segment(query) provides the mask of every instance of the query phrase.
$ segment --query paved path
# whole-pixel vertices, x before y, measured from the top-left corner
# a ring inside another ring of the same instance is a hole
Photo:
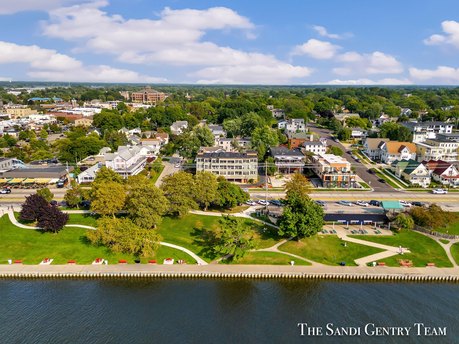
[[[160,242],[160,246],[161,245],[173,248],[181,251],[186,253],[192,257],[194,259],[195,259],[199,266],[200,265],[207,265],[208,263],[191,251],[183,247],[165,242]],[[9,209],[8,214],[9,219],[15,226],[26,229],[37,229],[37,227],[29,226],[22,224],[18,222],[14,215],[14,211],[11,209]],[[91,226],[72,224],[71,225],[67,225],[64,227],[75,227],[95,230],[96,228]]]
[[[167,176],[173,174],[181,169],[177,168],[175,168],[172,164],[166,161],[163,161],[164,168],[155,183],[155,186],[160,187],[161,183],[162,185],[162,180]]]
[[[428,237],[434,240],[444,249],[446,254],[453,265],[455,267],[459,266],[458,265],[451,253],[451,246],[454,244],[459,242],[459,239],[445,239],[449,241],[449,243],[445,244],[440,241],[442,238],[426,233],[418,231],[416,232],[419,233]]]
[[[250,219],[254,221],[262,223],[269,226],[277,228],[277,226],[271,223],[266,222],[260,219],[255,218],[250,216],[246,211],[237,213],[231,213],[213,212],[197,210],[191,210],[189,213],[198,215],[213,216],[219,217],[224,216],[231,216],[245,218]]]

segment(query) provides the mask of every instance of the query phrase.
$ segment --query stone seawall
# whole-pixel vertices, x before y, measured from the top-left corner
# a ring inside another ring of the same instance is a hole
[[[426,282],[459,282],[459,275],[431,274],[427,273],[423,274],[407,273],[385,273],[381,272],[375,273],[358,272],[338,273],[333,272],[315,273],[293,272],[214,272],[207,271],[205,272],[179,271],[172,272],[156,271],[112,271],[108,272],[98,271],[65,272],[37,271],[25,271],[21,272],[17,271],[11,271],[7,272],[0,272],[0,279],[280,279],[325,280],[348,281],[390,281],[399,282],[403,281]]]

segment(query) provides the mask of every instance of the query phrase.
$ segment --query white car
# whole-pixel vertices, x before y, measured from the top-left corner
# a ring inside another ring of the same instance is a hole
[[[447,190],[441,189],[436,189],[432,190],[432,193],[435,194],[447,194],[448,192]]]
[[[369,203],[366,202],[361,200],[359,200],[355,203],[360,206],[367,207],[369,206]]]
[[[258,204],[266,206],[269,205],[269,202],[264,200],[260,200],[259,199]]]
[[[254,201],[250,200],[246,202],[247,205],[254,206],[258,204]]]
[[[411,207],[412,205],[412,204],[403,200],[399,200],[400,204],[404,207]]]

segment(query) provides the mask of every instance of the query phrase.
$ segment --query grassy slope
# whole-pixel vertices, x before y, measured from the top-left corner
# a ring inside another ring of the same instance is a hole
[[[451,245],[451,253],[457,264],[459,264],[459,243],[454,243],[456,244]]]
[[[233,264],[260,264],[283,265],[290,265],[290,261],[294,261],[296,265],[311,265],[307,262],[290,256],[275,252],[248,252],[244,257],[232,263]]]
[[[443,248],[435,240],[416,232],[403,230],[393,236],[352,236],[359,239],[361,239],[396,247],[401,246],[410,249],[411,253],[405,254],[402,256],[399,255],[384,259],[383,262],[390,266],[399,266],[398,259],[407,259],[412,261],[414,266],[424,267],[429,262],[434,262],[439,267],[451,267],[452,265],[447,256]]]
[[[382,251],[380,249],[348,242],[344,248],[343,241],[334,235],[315,235],[315,236],[303,239],[299,241],[290,241],[278,247],[282,251],[290,252],[317,262],[329,265],[336,265],[343,261],[348,265],[356,265],[354,261],[356,259],[377,253]]]
[[[66,264],[68,260],[74,259],[80,264],[89,264],[96,258],[105,258],[111,263],[117,263],[119,259],[124,259],[129,262],[133,262],[135,258],[133,255],[112,253],[103,247],[96,247],[86,242],[85,237],[85,229],[75,228],[65,228],[57,234],[43,233],[35,230],[19,228],[11,224],[7,216],[3,216],[0,220],[0,264],[6,264],[8,259],[22,259],[24,264],[37,264],[44,258],[54,258],[53,264]],[[162,262],[164,258],[171,257],[177,259],[183,259],[190,264],[196,262],[187,254],[177,250],[165,247],[160,247],[155,256],[141,259],[143,263],[150,259],[155,259],[159,262]]]

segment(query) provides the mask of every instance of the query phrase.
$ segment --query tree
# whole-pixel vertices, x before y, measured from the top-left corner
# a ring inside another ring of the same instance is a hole
[[[336,146],[329,146],[327,150],[328,152],[326,153],[333,154],[339,156],[343,156],[344,153],[342,149]]]
[[[261,126],[263,127],[258,127],[253,130],[251,143],[253,148],[257,150],[258,154],[258,158],[261,160],[266,154],[267,150],[270,146],[277,146],[279,143],[279,139],[276,131],[272,129],[267,126]]]
[[[107,215],[114,216],[118,212],[123,209],[125,203],[126,197],[126,192],[124,187],[122,184],[112,181],[102,183],[95,183],[92,189],[91,194],[91,211],[95,212],[102,215],[109,216]]]
[[[72,208],[76,207],[81,203],[82,199],[82,191],[80,186],[76,181],[72,180],[71,184],[71,188],[67,190],[64,196],[64,199],[67,205]]]
[[[267,171],[267,175],[272,176],[274,175],[277,170],[277,168],[275,164],[275,161],[273,157],[269,156],[266,160]]]
[[[113,182],[122,183],[123,181],[122,177],[114,171],[110,169],[105,166],[103,166],[97,173],[94,182],[96,184],[100,184],[109,182]]]
[[[195,191],[194,198],[197,203],[206,211],[209,206],[217,200],[218,194],[217,192],[218,186],[217,178],[210,172],[205,171],[201,171],[196,173],[195,178]]]
[[[49,206],[44,208],[38,219],[37,224],[41,231],[46,232],[51,232],[56,233],[62,229],[66,224],[69,218],[69,215],[63,212],[55,206]]]
[[[285,188],[287,196],[288,197],[289,197],[294,194],[298,194],[305,197],[310,193],[310,184],[307,178],[303,175],[299,173],[295,173],[289,181],[285,184]]]
[[[144,184],[140,183],[131,188],[126,202],[126,208],[128,209],[129,217],[137,226],[147,229],[156,227],[161,221],[163,216],[169,208],[169,203],[162,191],[151,183],[146,183]]]
[[[254,248],[254,239],[249,227],[245,226],[243,219],[229,216],[224,216],[219,221],[220,227],[215,236],[215,243],[213,247],[214,252],[221,255],[228,255],[230,260],[236,260],[244,256],[246,252]]]
[[[322,229],[324,222],[324,212],[321,206],[316,203],[306,195],[303,195],[297,192],[288,194],[283,213],[278,222],[279,229],[278,231],[279,235],[284,236],[298,238],[312,236]]]
[[[414,221],[412,217],[411,216],[406,214],[401,213],[397,215],[393,222],[395,226],[399,228],[400,229],[409,230],[413,229],[414,225]]]
[[[113,252],[134,254],[133,255],[141,257],[148,257],[153,256],[155,252],[158,248],[161,237],[156,231],[142,228],[133,223],[129,218],[113,218],[103,217],[97,221],[97,230],[87,230],[86,235],[87,239],[96,246],[106,246]]]
[[[54,195],[50,190],[49,188],[45,187],[45,188],[38,189],[36,193],[42,197],[48,202],[51,202],[52,199],[53,201]]]
[[[180,217],[186,214],[189,210],[197,208],[197,205],[194,199],[195,189],[195,184],[192,174],[183,171],[165,177],[161,186],[161,188],[169,202],[169,206],[168,213]]]
[[[225,209],[230,209],[249,200],[249,196],[248,193],[243,191],[239,186],[229,182],[223,178],[218,181],[217,195],[217,199],[214,203],[218,206]]]
[[[44,199],[43,197],[38,194],[33,194],[26,197],[25,201],[22,205],[20,215],[20,219],[24,221],[36,221],[46,209],[50,206],[49,202]]]
[[[47,139],[48,137],[48,133],[45,129],[41,129],[40,134],[40,138],[43,139]]]
[[[351,129],[347,128],[343,128],[337,131],[337,136],[339,140],[346,141],[350,140],[352,132]]]

